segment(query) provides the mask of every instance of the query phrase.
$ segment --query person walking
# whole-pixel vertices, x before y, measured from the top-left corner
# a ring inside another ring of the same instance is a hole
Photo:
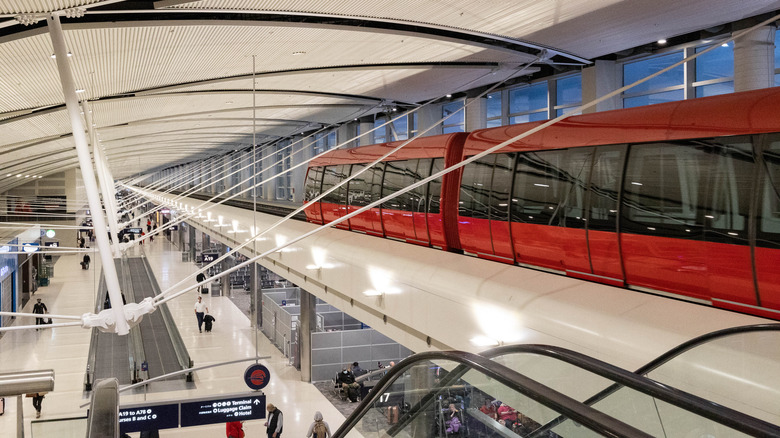
[[[194,309],[197,319],[199,332],[203,333],[202,332],[202,327],[205,313],[208,312],[208,307],[202,301],[202,297],[199,296],[197,301],[195,304]]]
[[[281,411],[272,404],[268,402],[267,407],[267,411],[269,412],[268,421],[264,425],[268,428],[266,430],[268,438],[279,438],[283,430],[283,415]]]
[[[44,314],[48,312],[48,310],[46,306],[39,297],[36,303],[33,308],[33,312],[31,313],[38,314]],[[36,325],[40,325],[44,324],[44,319],[39,317],[37,318],[36,319]],[[36,331],[38,330],[40,329],[36,329]]]
[[[245,434],[243,428],[243,421],[234,421],[226,423],[226,434],[227,438],[244,438]]]
[[[307,438],[311,438],[313,434],[313,438],[330,438],[332,435],[328,423],[324,421],[321,412],[317,411],[314,415],[314,422],[311,424],[307,434]]]
[[[40,418],[41,414],[42,404],[43,398],[44,400],[45,393],[34,393],[26,395],[33,398],[32,403],[36,411],[36,418]]]
[[[201,283],[205,281],[206,279],[206,277],[204,273],[203,272],[199,272],[196,277],[196,281],[197,283]],[[199,285],[198,288],[198,292],[201,293],[202,291],[203,285]]]

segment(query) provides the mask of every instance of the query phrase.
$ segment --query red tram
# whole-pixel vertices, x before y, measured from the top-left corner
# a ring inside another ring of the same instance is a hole
[[[780,87],[762,90],[571,117],[405,194],[401,195],[341,224],[342,228],[549,271],[597,282],[666,295],[780,320]],[[305,209],[309,221],[319,224],[331,221],[541,124],[537,122],[416,139],[396,154]],[[332,152],[310,163],[305,186],[307,202],[400,144],[393,142]]]

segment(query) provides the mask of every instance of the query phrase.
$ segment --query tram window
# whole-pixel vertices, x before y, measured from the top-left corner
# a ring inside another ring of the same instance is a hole
[[[553,225],[553,220],[559,208],[561,188],[563,181],[561,177],[561,164],[566,152],[565,150],[539,152],[519,154],[517,159],[516,170],[511,202],[511,221],[518,222]]]
[[[398,191],[408,186],[413,179],[412,175],[416,170],[418,160],[407,160],[403,161],[396,161],[386,163],[382,192],[382,197],[385,197]],[[395,210],[408,211],[412,211],[412,197],[409,191],[402,194],[382,204],[382,208]]]
[[[360,207],[365,206],[379,199],[381,184],[382,173],[381,168],[372,167],[350,181],[348,199],[349,205]],[[355,175],[365,168],[366,164],[353,164],[352,167],[351,175]]]
[[[762,193],[762,199],[758,221],[759,222],[757,244],[759,246],[769,246],[780,247],[780,134],[772,134],[769,139],[769,143],[763,155],[765,166],[765,174]]]
[[[585,212],[586,190],[589,177],[592,157],[594,153],[594,148],[577,148],[568,150],[567,156],[563,162],[560,173],[560,177],[562,181],[562,208],[560,212],[563,219],[562,225],[571,228],[585,228],[586,222]]]
[[[424,184],[414,189],[410,192],[412,198],[412,211],[424,213],[427,211],[427,192],[426,194],[427,185]],[[417,170],[413,175],[414,180],[409,183],[418,183],[421,180],[430,176],[431,167],[433,159],[429,158],[424,159],[420,159],[417,166]]]
[[[323,193],[328,190],[345,179],[348,175],[350,165],[337,165],[333,166],[325,166],[322,188]],[[345,184],[327,195],[323,198],[323,202],[345,205],[346,201],[347,188]]]
[[[491,220],[507,222],[509,219],[509,197],[511,189],[511,185],[514,166],[514,154],[497,154],[494,172],[492,182],[490,186],[490,209],[489,214]]]
[[[310,201],[319,195],[321,192],[320,190],[322,182],[323,168],[321,167],[311,167],[308,172],[305,187],[305,194],[304,199],[306,202]]]
[[[755,168],[752,151],[752,144],[748,137],[736,137],[732,138],[711,140],[701,142],[703,148],[711,147],[713,151],[713,159],[709,162],[710,166],[702,170],[709,179],[707,186],[709,190],[708,202],[705,209],[704,222],[707,227],[706,232],[706,240],[711,241],[747,244],[747,219],[750,210],[751,190]]]
[[[464,166],[463,170],[459,201],[459,215],[462,216],[484,219],[488,219],[488,208],[491,180],[496,159],[496,155],[488,155]]]
[[[428,203],[428,213],[433,214],[440,214],[440,201],[442,182],[442,176],[431,181],[428,185],[428,192],[429,196]],[[437,158],[433,160],[431,171],[431,175],[438,173],[444,169],[444,158]]]
[[[697,239],[701,237],[702,225],[700,211],[701,194],[706,188],[706,180],[707,160],[711,158],[711,154],[690,145],[673,143],[631,145],[624,183],[622,230],[627,232],[685,238]]]
[[[592,230],[607,231],[616,231],[618,204],[618,198],[625,152],[625,146],[607,146],[598,148],[595,155],[591,174],[588,228]]]

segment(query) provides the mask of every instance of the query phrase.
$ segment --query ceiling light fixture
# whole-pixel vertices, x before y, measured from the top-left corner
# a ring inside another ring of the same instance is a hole
[[[665,39],[660,39],[656,42],[660,45],[665,45],[667,42],[667,40]]]

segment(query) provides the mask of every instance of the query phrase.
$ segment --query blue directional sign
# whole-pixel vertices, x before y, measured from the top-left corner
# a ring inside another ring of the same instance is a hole
[[[179,403],[171,404],[152,405],[146,404],[142,406],[130,407],[120,407],[119,414],[120,433],[126,433],[175,428],[179,426]]]
[[[252,394],[243,396],[229,396],[225,398],[208,399],[192,402],[184,402],[180,404],[180,427],[186,427],[235,421],[262,419],[266,418],[266,409],[265,396],[261,394]]]
[[[202,253],[201,258],[202,256],[202,262],[205,263],[210,263],[214,261],[219,257],[219,253]]]

